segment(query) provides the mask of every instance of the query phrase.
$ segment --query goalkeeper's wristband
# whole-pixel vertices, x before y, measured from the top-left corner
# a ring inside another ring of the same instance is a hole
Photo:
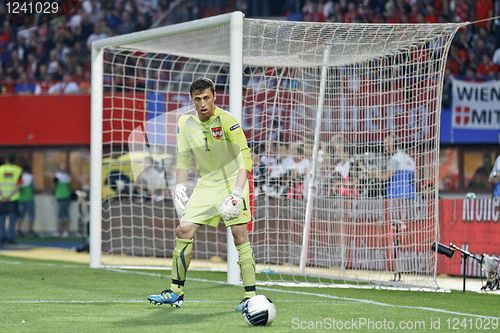
[[[238,187],[234,187],[232,191],[232,194],[231,195],[235,197],[241,198],[243,190],[243,189]]]
[[[186,192],[187,188],[183,183],[178,183],[180,184],[176,184],[175,187],[175,191],[181,190],[182,191]]]

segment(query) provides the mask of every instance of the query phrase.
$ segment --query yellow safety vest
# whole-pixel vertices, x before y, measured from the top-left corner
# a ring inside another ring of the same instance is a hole
[[[3,197],[8,195],[14,191],[18,186],[19,180],[22,174],[22,168],[16,165],[9,164],[5,164],[0,166],[0,192]],[[19,191],[8,199],[10,201],[17,201],[20,195]]]

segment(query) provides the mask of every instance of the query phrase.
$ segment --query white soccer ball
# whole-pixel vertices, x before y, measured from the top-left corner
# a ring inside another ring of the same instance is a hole
[[[274,320],[276,316],[276,308],[274,303],[270,299],[263,295],[257,295],[252,297],[244,304],[242,313],[245,321],[248,325],[253,326],[263,326],[270,325]]]

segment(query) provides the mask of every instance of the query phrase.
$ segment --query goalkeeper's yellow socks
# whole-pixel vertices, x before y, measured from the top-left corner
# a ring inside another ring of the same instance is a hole
[[[172,281],[170,288],[172,291],[179,295],[183,294],[184,285],[186,277],[187,271],[189,267],[192,256],[192,244],[193,240],[188,240],[184,239],[176,238],[176,245],[173,252],[172,269],[171,273]]]
[[[236,246],[239,256],[239,264],[242,276],[243,284],[245,291],[245,298],[249,298],[256,295],[256,291],[255,266],[255,261],[253,256],[253,252],[249,242]]]

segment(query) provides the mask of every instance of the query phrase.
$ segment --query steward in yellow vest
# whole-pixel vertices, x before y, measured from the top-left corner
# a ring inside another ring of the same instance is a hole
[[[6,160],[6,163],[0,166],[0,200],[1,198],[0,207],[0,243],[14,243],[16,234],[16,224],[19,215],[18,210],[19,190],[20,192],[21,182],[22,168],[14,164],[12,164],[14,160],[11,156]],[[8,218],[8,227],[6,231],[6,221]]]

